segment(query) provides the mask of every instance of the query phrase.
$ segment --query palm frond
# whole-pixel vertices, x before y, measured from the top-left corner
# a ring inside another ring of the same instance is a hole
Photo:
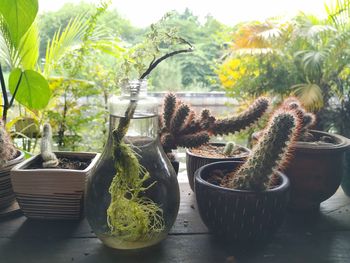
[[[36,66],[38,61],[39,53],[39,47],[40,43],[39,32],[38,26],[36,22],[34,22],[26,33],[22,38],[20,41],[17,52],[19,57],[19,62],[24,70],[29,69],[35,69]]]
[[[0,17],[0,60],[5,62],[10,68],[13,68],[12,57],[13,49],[14,46],[11,40],[10,34],[6,24],[4,20]]]
[[[325,2],[325,9],[327,13],[328,17],[328,21],[333,24],[338,28],[344,29],[349,27],[350,17],[350,0],[335,0],[337,1],[332,1],[328,6]]]
[[[324,20],[321,20],[311,15],[307,15],[303,13],[301,13],[294,19],[295,21],[295,35],[302,37],[310,41],[323,34],[327,34],[338,31],[337,30],[337,29],[331,25],[325,23]]]
[[[343,52],[345,48],[348,48],[349,46],[350,32],[350,28],[347,29],[334,36],[333,37],[329,42],[325,48],[325,50],[329,53],[329,57],[331,57],[337,52]]]
[[[39,36],[37,23],[35,21],[26,33],[21,39],[16,49],[12,41],[5,23],[2,23],[0,19],[0,59],[6,63],[10,68],[14,68],[19,67],[25,69],[34,69],[38,59],[39,53]]]
[[[272,53],[280,53],[280,50],[269,48],[242,48],[240,49],[235,51],[234,54],[237,55],[262,55]]]
[[[125,52],[125,48],[123,48],[118,40],[98,39],[94,41],[90,41],[89,44],[90,47],[96,50],[100,50],[102,52],[113,56],[117,58],[120,58],[123,52]]]
[[[47,42],[47,45],[44,68],[43,72],[45,76],[49,76],[51,71],[55,68],[56,64],[64,54],[67,49],[71,45],[83,36],[88,24],[86,20],[83,15],[80,15],[75,18],[70,20],[68,24],[64,30],[59,29],[55,33],[51,41]]]
[[[319,75],[321,73],[323,64],[328,54],[326,51],[322,50],[305,50],[297,52],[295,54],[296,57],[300,56],[304,71],[308,74],[317,74]]]
[[[262,38],[267,41],[269,41],[278,38],[282,35],[282,30],[279,28],[275,27],[273,28],[269,28],[265,30],[258,33],[257,36],[261,37]]]
[[[311,83],[302,83],[304,84],[300,84],[294,85],[290,88],[293,89],[293,95],[297,96],[305,107],[309,110],[319,110],[323,105],[323,96],[321,88],[317,84]]]

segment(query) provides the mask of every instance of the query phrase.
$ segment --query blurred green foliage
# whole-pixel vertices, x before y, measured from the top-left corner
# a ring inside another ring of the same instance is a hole
[[[107,8],[107,4],[97,5],[83,3],[77,4],[66,4],[59,11],[42,13],[36,21],[40,38],[38,66],[49,80],[49,84],[52,96],[48,105],[44,110],[31,111],[21,106],[11,114],[34,118],[39,127],[45,121],[50,120],[54,130],[56,142],[60,149],[75,150],[101,151],[107,134],[108,122],[107,101],[110,96],[119,94],[120,81],[126,78],[138,78],[154,59],[181,46],[181,38],[194,45],[194,52],[179,55],[160,63],[148,78],[150,91],[226,91],[227,95],[233,97],[248,107],[253,98],[263,94],[272,96],[277,102],[287,96],[292,95],[299,96],[306,106],[318,113],[319,127],[326,130],[332,130],[350,136],[350,8],[350,0],[340,0],[327,7],[328,17],[323,19],[307,14],[301,13],[289,20],[278,18],[272,18],[265,21],[252,21],[235,25],[230,27],[221,23],[213,17],[209,15],[202,21],[188,9],[182,12],[173,11],[160,23],[144,28],[136,28],[115,9]],[[235,139],[245,142],[253,130],[249,130],[239,135],[235,135]],[[50,62],[51,58],[47,53],[48,47],[59,55],[57,59]],[[67,32],[66,41],[59,39],[67,27],[71,29],[71,36]],[[35,150],[35,143],[30,149]],[[63,50],[58,47],[68,47]]]

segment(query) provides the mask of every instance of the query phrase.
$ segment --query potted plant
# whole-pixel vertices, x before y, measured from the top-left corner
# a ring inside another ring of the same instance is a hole
[[[221,154],[225,147],[225,143],[209,143],[210,136],[222,135],[237,132],[247,127],[256,121],[264,114],[268,107],[269,103],[268,99],[262,97],[257,99],[248,109],[237,116],[223,119],[217,119],[211,115],[210,111],[206,109],[202,111],[200,117],[197,119],[195,112],[187,105],[176,99],[175,95],[169,94],[165,97],[161,122],[162,127],[160,136],[163,147],[168,156],[171,155],[172,151],[178,147],[186,147],[186,161],[188,180],[193,191],[193,181],[194,173],[199,167],[212,162],[223,160],[243,160],[249,154],[249,150],[243,146],[236,147],[236,151],[232,151],[233,155],[227,154]],[[214,156],[213,152],[216,152]]]
[[[280,111],[275,113],[271,119],[265,132],[253,149],[245,162],[229,161],[212,163],[204,166],[197,170],[195,176],[195,192],[200,216],[205,224],[213,234],[221,236],[230,241],[263,241],[270,238],[282,223],[286,210],[289,197],[289,179],[279,171],[285,165],[288,160],[298,132],[300,122],[298,117],[293,111]]]
[[[290,97],[282,103],[281,108],[288,109],[292,109],[296,110],[298,115],[302,117],[302,127],[295,146],[295,150],[293,158],[288,164],[285,171],[291,182],[291,193],[290,208],[297,211],[319,211],[320,203],[332,196],[339,187],[344,171],[344,162],[345,154],[349,146],[349,140],[343,136],[322,131],[312,130],[311,127],[315,124],[316,120],[315,116],[304,109],[296,98]],[[260,135],[256,134],[252,137],[256,138]]]
[[[41,153],[30,158],[12,169],[11,174],[11,179],[16,198],[25,216],[35,219],[80,219],[83,209],[83,198],[86,178],[94,166],[100,155],[95,153],[79,152],[52,152],[51,148],[52,132],[49,124],[45,124],[43,130],[41,144]]]
[[[180,200],[178,183],[175,172],[165,154],[160,143],[158,132],[158,104],[156,100],[147,96],[147,82],[146,78],[162,61],[178,54],[190,52],[194,49],[191,44],[177,35],[173,35],[171,29],[166,32],[162,29],[167,16],[157,24],[151,25],[151,31],[142,43],[126,51],[129,55],[124,55],[124,75],[122,74],[121,96],[113,98],[109,101],[109,108],[110,116],[108,141],[105,145],[102,155],[92,174],[88,176],[85,201],[87,219],[96,236],[108,247],[125,250],[145,248],[161,242],[167,235],[175,221],[178,211]],[[130,81],[130,70],[138,74],[136,80]]]
[[[12,186],[10,178],[10,170],[17,164],[24,160],[24,153],[15,148],[5,128],[3,121],[0,121],[0,210],[8,207],[15,201],[15,197]]]

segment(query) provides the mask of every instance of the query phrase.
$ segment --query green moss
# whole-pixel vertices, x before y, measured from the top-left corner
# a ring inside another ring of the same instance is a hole
[[[111,196],[111,202],[107,212],[107,222],[112,235],[117,235],[122,239],[126,241],[144,241],[150,239],[165,229],[165,223],[163,217],[163,210],[155,202],[148,198],[142,196],[142,192],[154,186],[155,182],[147,187],[143,186],[146,180],[150,178],[149,174],[145,168],[141,166],[135,154],[129,145],[122,143],[115,145],[115,164],[116,172],[109,189]]]

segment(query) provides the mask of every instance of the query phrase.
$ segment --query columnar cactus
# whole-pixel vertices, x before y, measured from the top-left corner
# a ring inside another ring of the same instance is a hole
[[[246,161],[238,170],[233,172],[226,176],[222,182],[222,186],[235,189],[261,191],[267,189],[270,179],[276,170],[280,169],[285,164],[292,149],[292,146],[296,139],[300,128],[300,119],[294,111],[281,111],[276,112],[270,121],[266,130],[253,149],[251,154]]]
[[[0,120],[0,167],[2,167],[6,162],[15,158],[17,151],[12,142],[5,128],[4,122]]]
[[[294,110],[301,120],[299,138],[296,140],[303,141],[311,141],[313,140],[313,136],[309,131],[310,128],[315,125],[316,121],[316,118],[314,114],[306,111],[301,105],[300,101],[296,98],[294,97],[290,97],[283,101],[281,108],[287,110]]]
[[[52,139],[52,132],[50,124],[46,123],[43,128],[42,138],[41,143],[41,156],[43,160],[43,162],[42,166],[45,168],[53,168],[58,166],[59,162],[59,161],[56,156],[52,151],[51,147]]]
[[[189,106],[177,100],[174,94],[169,94],[165,97],[163,111],[160,122],[162,127],[160,137],[165,152],[169,153],[172,149],[176,149],[178,146],[190,148],[197,147],[210,141],[209,140],[211,135],[224,135],[242,130],[257,121],[266,111],[269,105],[268,99],[262,97],[258,99],[245,111],[237,116],[218,120],[211,115],[210,111],[206,109],[202,111],[200,117],[196,119],[196,114],[191,110]]]

